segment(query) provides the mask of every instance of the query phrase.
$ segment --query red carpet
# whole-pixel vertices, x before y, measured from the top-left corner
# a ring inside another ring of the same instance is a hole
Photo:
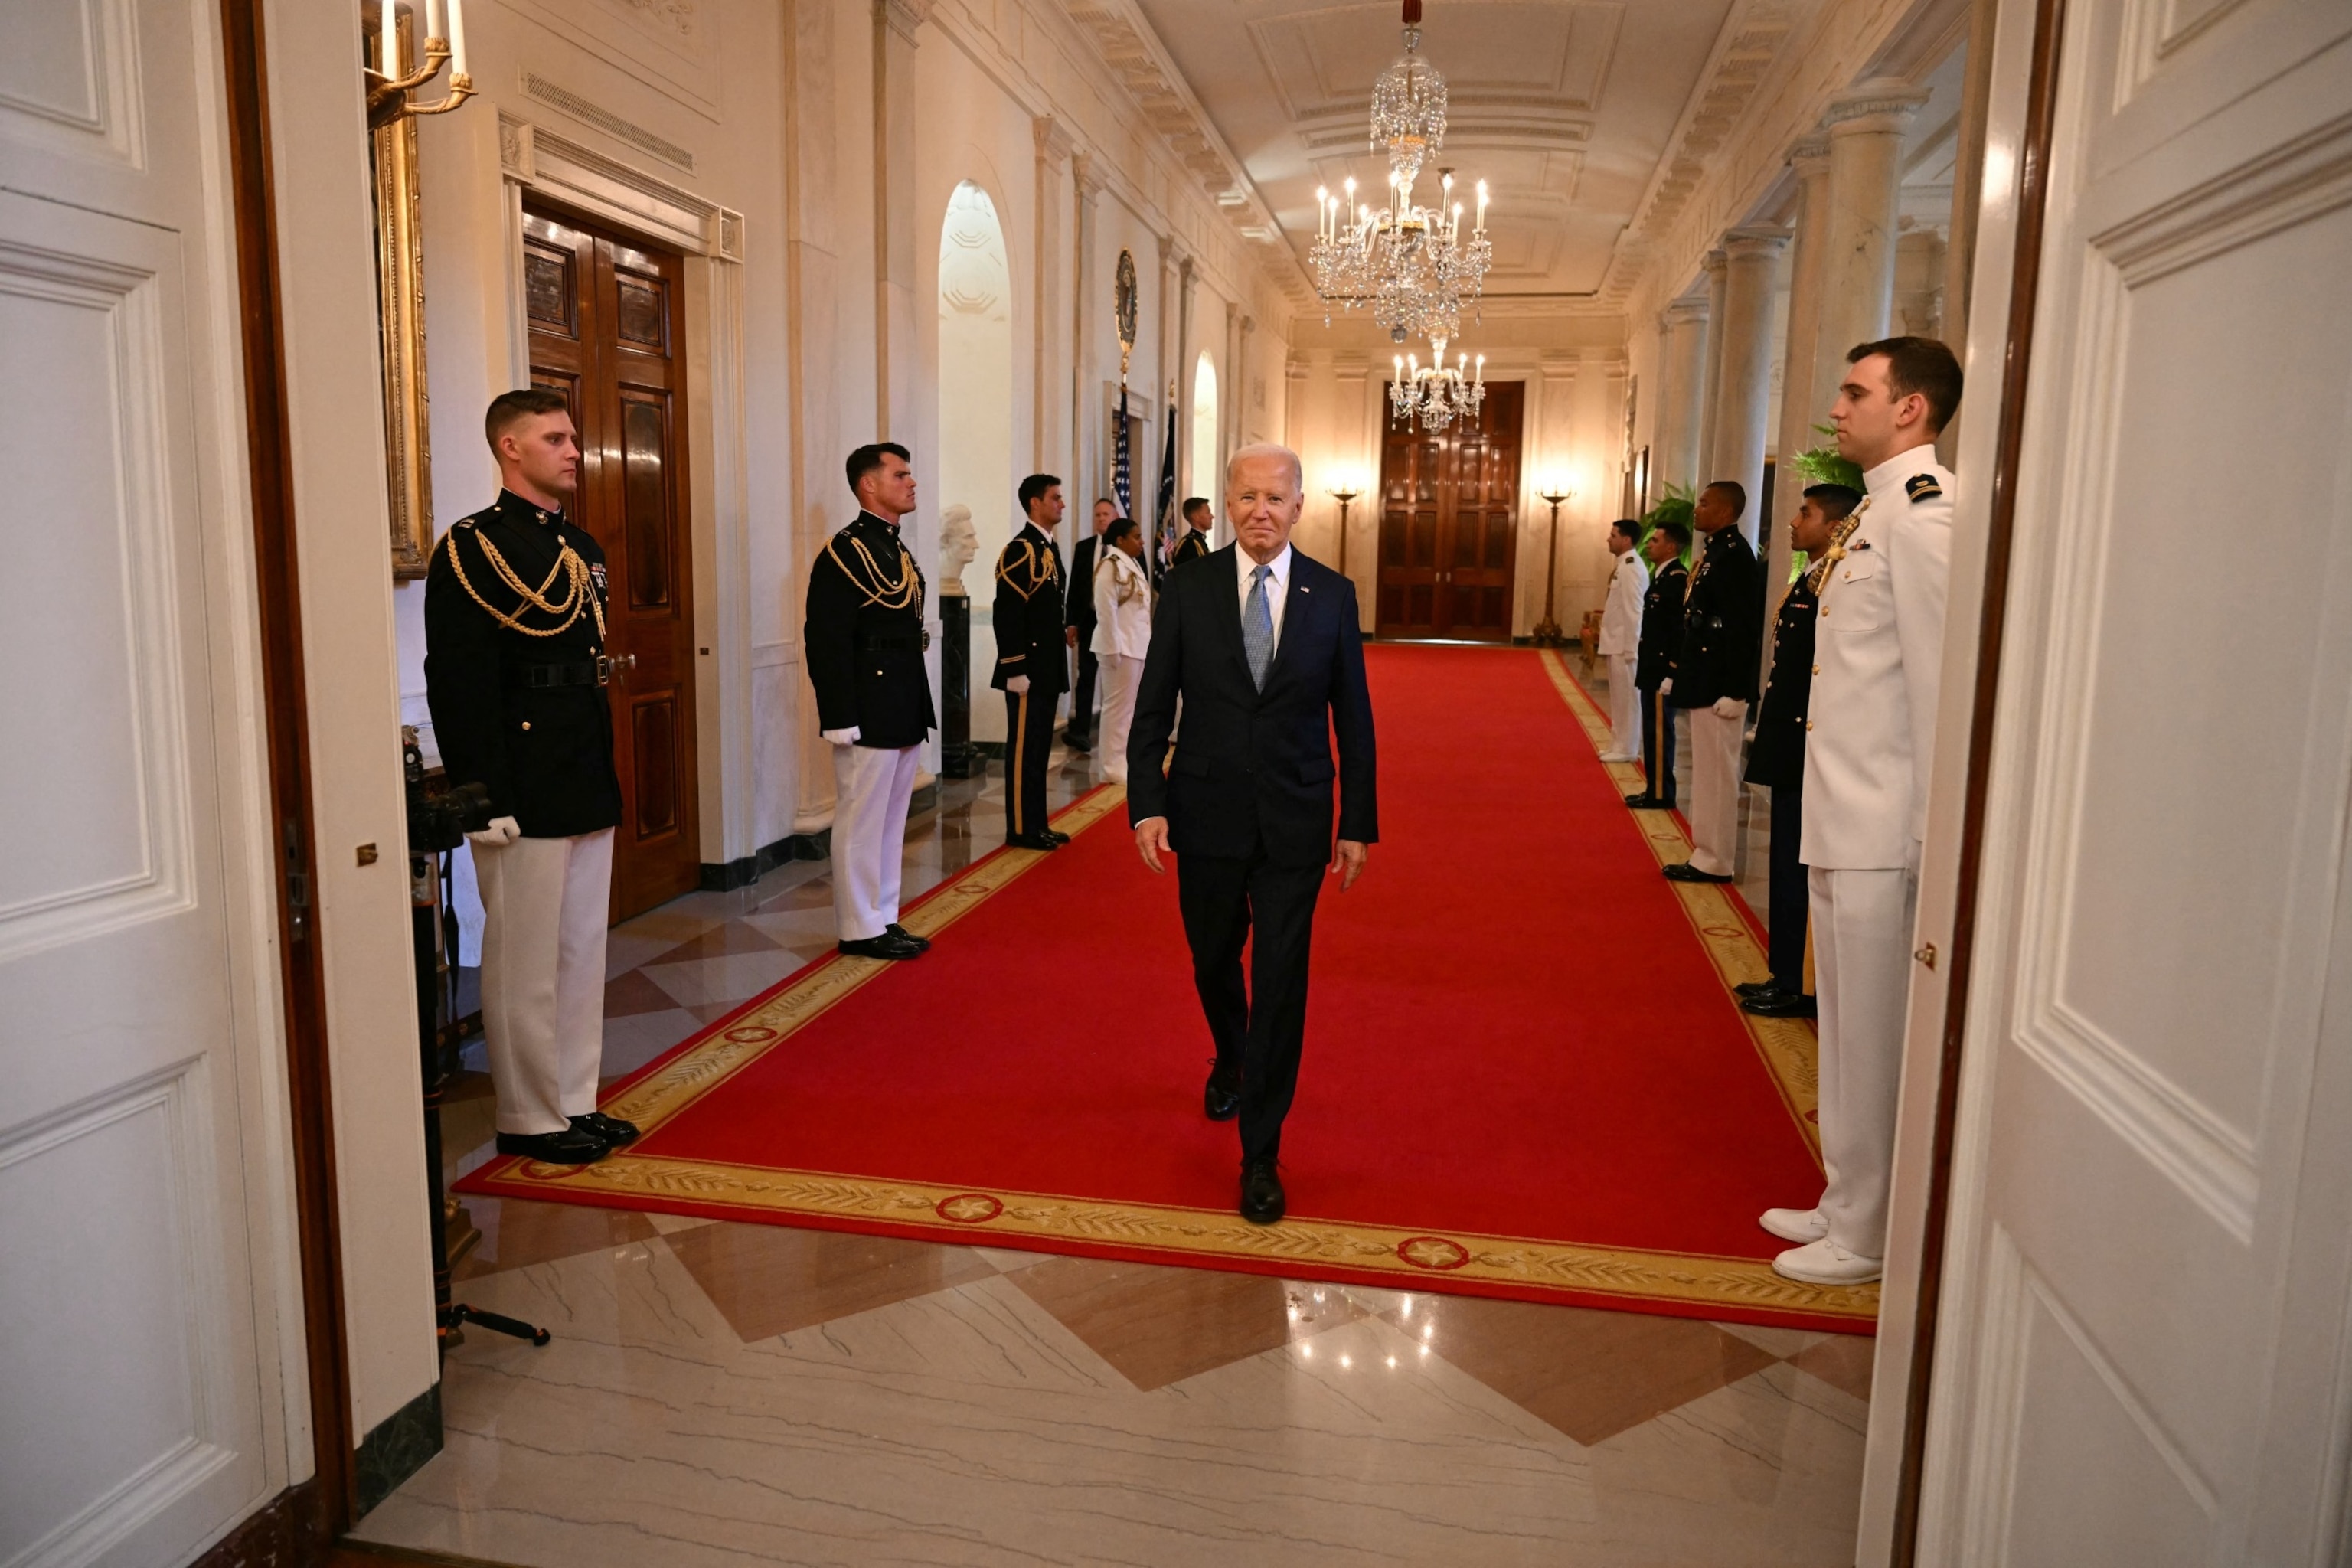
[[[461,1183],[462,1190],[1508,1296],[1854,1331],[1875,1314],[1875,1289],[1824,1290],[1779,1279],[1758,1212],[1816,1196],[1822,1176],[1804,1128],[1813,1091],[1810,1029],[1745,1020],[1726,984],[1764,973],[1752,926],[1724,890],[1665,883],[1657,864],[1682,856],[1680,828],[1664,814],[1629,815],[1587,731],[1599,717],[1554,658],[1519,650],[1376,646],[1369,653],[1381,746],[1381,840],[1353,892],[1328,884],[1318,913],[1306,1058],[1283,1153],[1292,1218],[1261,1230],[1234,1215],[1238,1142],[1199,1111],[1210,1047],[1192,990],[1172,876],[1154,879],[1135,857],[1118,790],[1097,791],[1062,816],[1079,837],[1060,853],[993,855],[908,914],[938,945],[911,965],[825,959],[651,1066],[606,1102],[649,1129],[636,1147],[584,1170],[497,1161]]]

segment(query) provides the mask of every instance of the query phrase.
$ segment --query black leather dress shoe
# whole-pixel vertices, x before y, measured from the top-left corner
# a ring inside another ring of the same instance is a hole
[[[1041,836],[1055,840],[1057,845],[1069,843],[1073,836],[1049,826],[1041,830]]]
[[[1071,750],[1084,753],[1090,753],[1092,747],[1092,741],[1090,736],[1066,730],[1061,737],[1065,744]]]
[[[901,940],[887,931],[874,938],[837,942],[837,949],[842,954],[878,959],[898,960],[910,959],[919,956],[925,949],[909,940]]]
[[[532,1135],[499,1132],[496,1138],[497,1152],[503,1155],[516,1155],[551,1164],[584,1165],[600,1162],[609,1154],[611,1146],[603,1139],[574,1125],[554,1132]]]
[[[1687,862],[1666,865],[1663,869],[1663,875],[1668,879],[1684,883],[1723,884],[1733,882],[1734,879],[1728,874],[1711,874],[1699,870]]]
[[[1816,997],[1800,993],[1771,992],[1744,999],[1739,1005],[1742,1010],[1753,1016],[1776,1018],[1815,1018],[1818,1015]]]
[[[932,945],[929,940],[911,932],[900,924],[894,922],[886,927],[886,935],[914,944],[919,951],[928,952]]]
[[[1276,1163],[1273,1158],[1245,1161],[1243,1171],[1239,1213],[1245,1221],[1256,1225],[1271,1225],[1282,1219],[1286,1209],[1286,1195],[1276,1172]]]
[[[1205,1116],[1213,1122],[1230,1121],[1238,1114],[1240,1104],[1240,1086],[1238,1075],[1228,1079],[1213,1070],[1204,1087],[1203,1103]]]
[[[1738,983],[1732,988],[1736,995],[1744,999],[1780,992],[1784,989],[1777,977],[1759,982]]]
[[[1629,808],[1639,810],[1671,810],[1675,808],[1674,800],[1658,797],[1643,792],[1625,795],[1622,800]]]
[[[584,1115],[569,1118],[572,1127],[599,1139],[610,1147],[618,1148],[635,1142],[641,1135],[641,1130],[634,1123],[609,1116],[600,1111],[593,1111]]]
[[[1049,851],[1059,848],[1062,841],[1041,833],[1033,834],[1009,835],[1005,841],[1008,847]]]

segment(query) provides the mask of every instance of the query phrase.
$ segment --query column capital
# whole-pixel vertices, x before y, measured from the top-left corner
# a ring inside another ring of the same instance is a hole
[[[1155,237],[1160,266],[1164,268],[1179,265],[1189,257],[1173,235],[1160,235]]]
[[[1732,261],[1755,258],[1776,258],[1787,244],[1790,237],[1789,230],[1770,226],[1747,226],[1727,230],[1724,236],[1724,252]]]
[[[1862,83],[1830,104],[1822,115],[1822,124],[1833,137],[1873,133],[1886,134],[1898,133],[1907,127],[1917,109],[1928,100],[1929,93],[1898,79],[1874,79]]]
[[[1180,253],[1177,264],[1181,289],[1189,296],[1198,282],[1195,258],[1190,253]]]
[[[1038,160],[1057,170],[1069,160],[1075,144],[1072,137],[1052,115],[1033,118],[1033,134]]]
[[[1106,187],[1108,181],[1100,170],[1097,160],[1090,154],[1082,151],[1073,153],[1071,163],[1077,194],[1082,203],[1091,204]]]
[[[1727,252],[1721,248],[1714,248],[1706,252],[1701,262],[1702,270],[1711,277],[1720,274],[1726,267],[1727,260]]]
[[[1829,167],[1829,136],[1825,131],[1816,131],[1800,138],[1790,146],[1785,162],[1801,181],[1825,176]]]
[[[916,32],[935,7],[938,0],[872,0],[876,22],[886,25],[911,45],[916,43]]]
[[[1228,331],[1235,329],[1241,314],[1241,308],[1237,304],[1228,301],[1224,306]]]
[[[1255,316],[1244,314],[1240,317],[1238,325],[1240,332],[1245,337],[1254,333],[1255,327]]]
[[[1705,324],[1710,317],[1710,301],[1705,298],[1678,300],[1669,304],[1661,314],[1662,325],[1669,329],[1694,324]]]

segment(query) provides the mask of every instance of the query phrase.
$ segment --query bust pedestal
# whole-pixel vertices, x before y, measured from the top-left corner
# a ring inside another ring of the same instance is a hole
[[[970,741],[971,666],[970,662],[971,604],[967,594],[942,591],[939,600],[941,621],[941,775],[957,780],[977,775],[984,766],[984,760]]]

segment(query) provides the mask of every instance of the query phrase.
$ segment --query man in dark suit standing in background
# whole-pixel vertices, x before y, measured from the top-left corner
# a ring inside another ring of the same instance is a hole
[[[1635,809],[1673,809],[1676,804],[1675,739],[1672,710],[1667,708],[1661,690],[1672,675],[1680,643],[1687,573],[1680,557],[1690,542],[1689,529],[1679,521],[1664,521],[1653,529],[1643,547],[1654,571],[1644,596],[1634,679],[1641,697],[1643,757],[1647,783],[1643,792],[1624,796],[1625,805]]]
[[[1304,497],[1299,458],[1282,446],[1255,445],[1236,451],[1227,468],[1226,509],[1237,542],[1171,576],[1156,616],[1129,745],[1129,815],[1142,859],[1157,874],[1171,848],[1178,858],[1179,900],[1201,1001],[1217,1054],[1203,1098],[1210,1119],[1241,1118],[1241,1216],[1258,1225],[1279,1221],[1286,1205],[1277,1169],[1281,1127],[1293,1099],[1303,1045],[1313,915],[1326,872],[1351,888],[1377,836],[1373,722],[1353,583],[1290,548]],[[1162,773],[1181,698],[1185,715],[1177,753]],[[1249,943],[1253,969],[1245,986],[1240,956]]]
[[[1662,868],[1668,879],[1696,883],[1731,882],[1737,845],[1741,735],[1757,690],[1762,629],[1762,574],[1754,551],[1737,525],[1747,501],[1744,488],[1732,480],[1716,480],[1703,489],[1695,504],[1693,524],[1706,539],[1686,589],[1681,644],[1666,691],[1671,707],[1690,712],[1693,787],[1685,810],[1693,847],[1688,859]]]
[[[1084,752],[1091,751],[1096,724],[1095,703],[1099,662],[1090,645],[1096,624],[1092,590],[1094,569],[1099,560],[1103,535],[1118,515],[1114,502],[1099,498],[1092,508],[1092,531],[1074,544],[1065,606],[1066,635],[1075,649],[1077,668],[1071,716],[1062,737],[1073,750]]]
[[[1000,553],[992,619],[999,652],[991,684],[1007,695],[1008,725],[1005,741],[1007,844],[1016,847],[1051,850],[1067,840],[1047,825],[1046,777],[1056,700],[1068,686],[1066,650],[1070,637],[1063,617],[1066,578],[1054,535],[1065,505],[1058,478],[1034,473],[1022,481],[1017,493],[1027,521]]]
[[[1213,524],[1213,510],[1210,501],[1204,498],[1192,497],[1182,502],[1181,514],[1186,525],[1182,536],[1175,544],[1171,556],[1171,567],[1179,566],[1211,553],[1211,531]]]

